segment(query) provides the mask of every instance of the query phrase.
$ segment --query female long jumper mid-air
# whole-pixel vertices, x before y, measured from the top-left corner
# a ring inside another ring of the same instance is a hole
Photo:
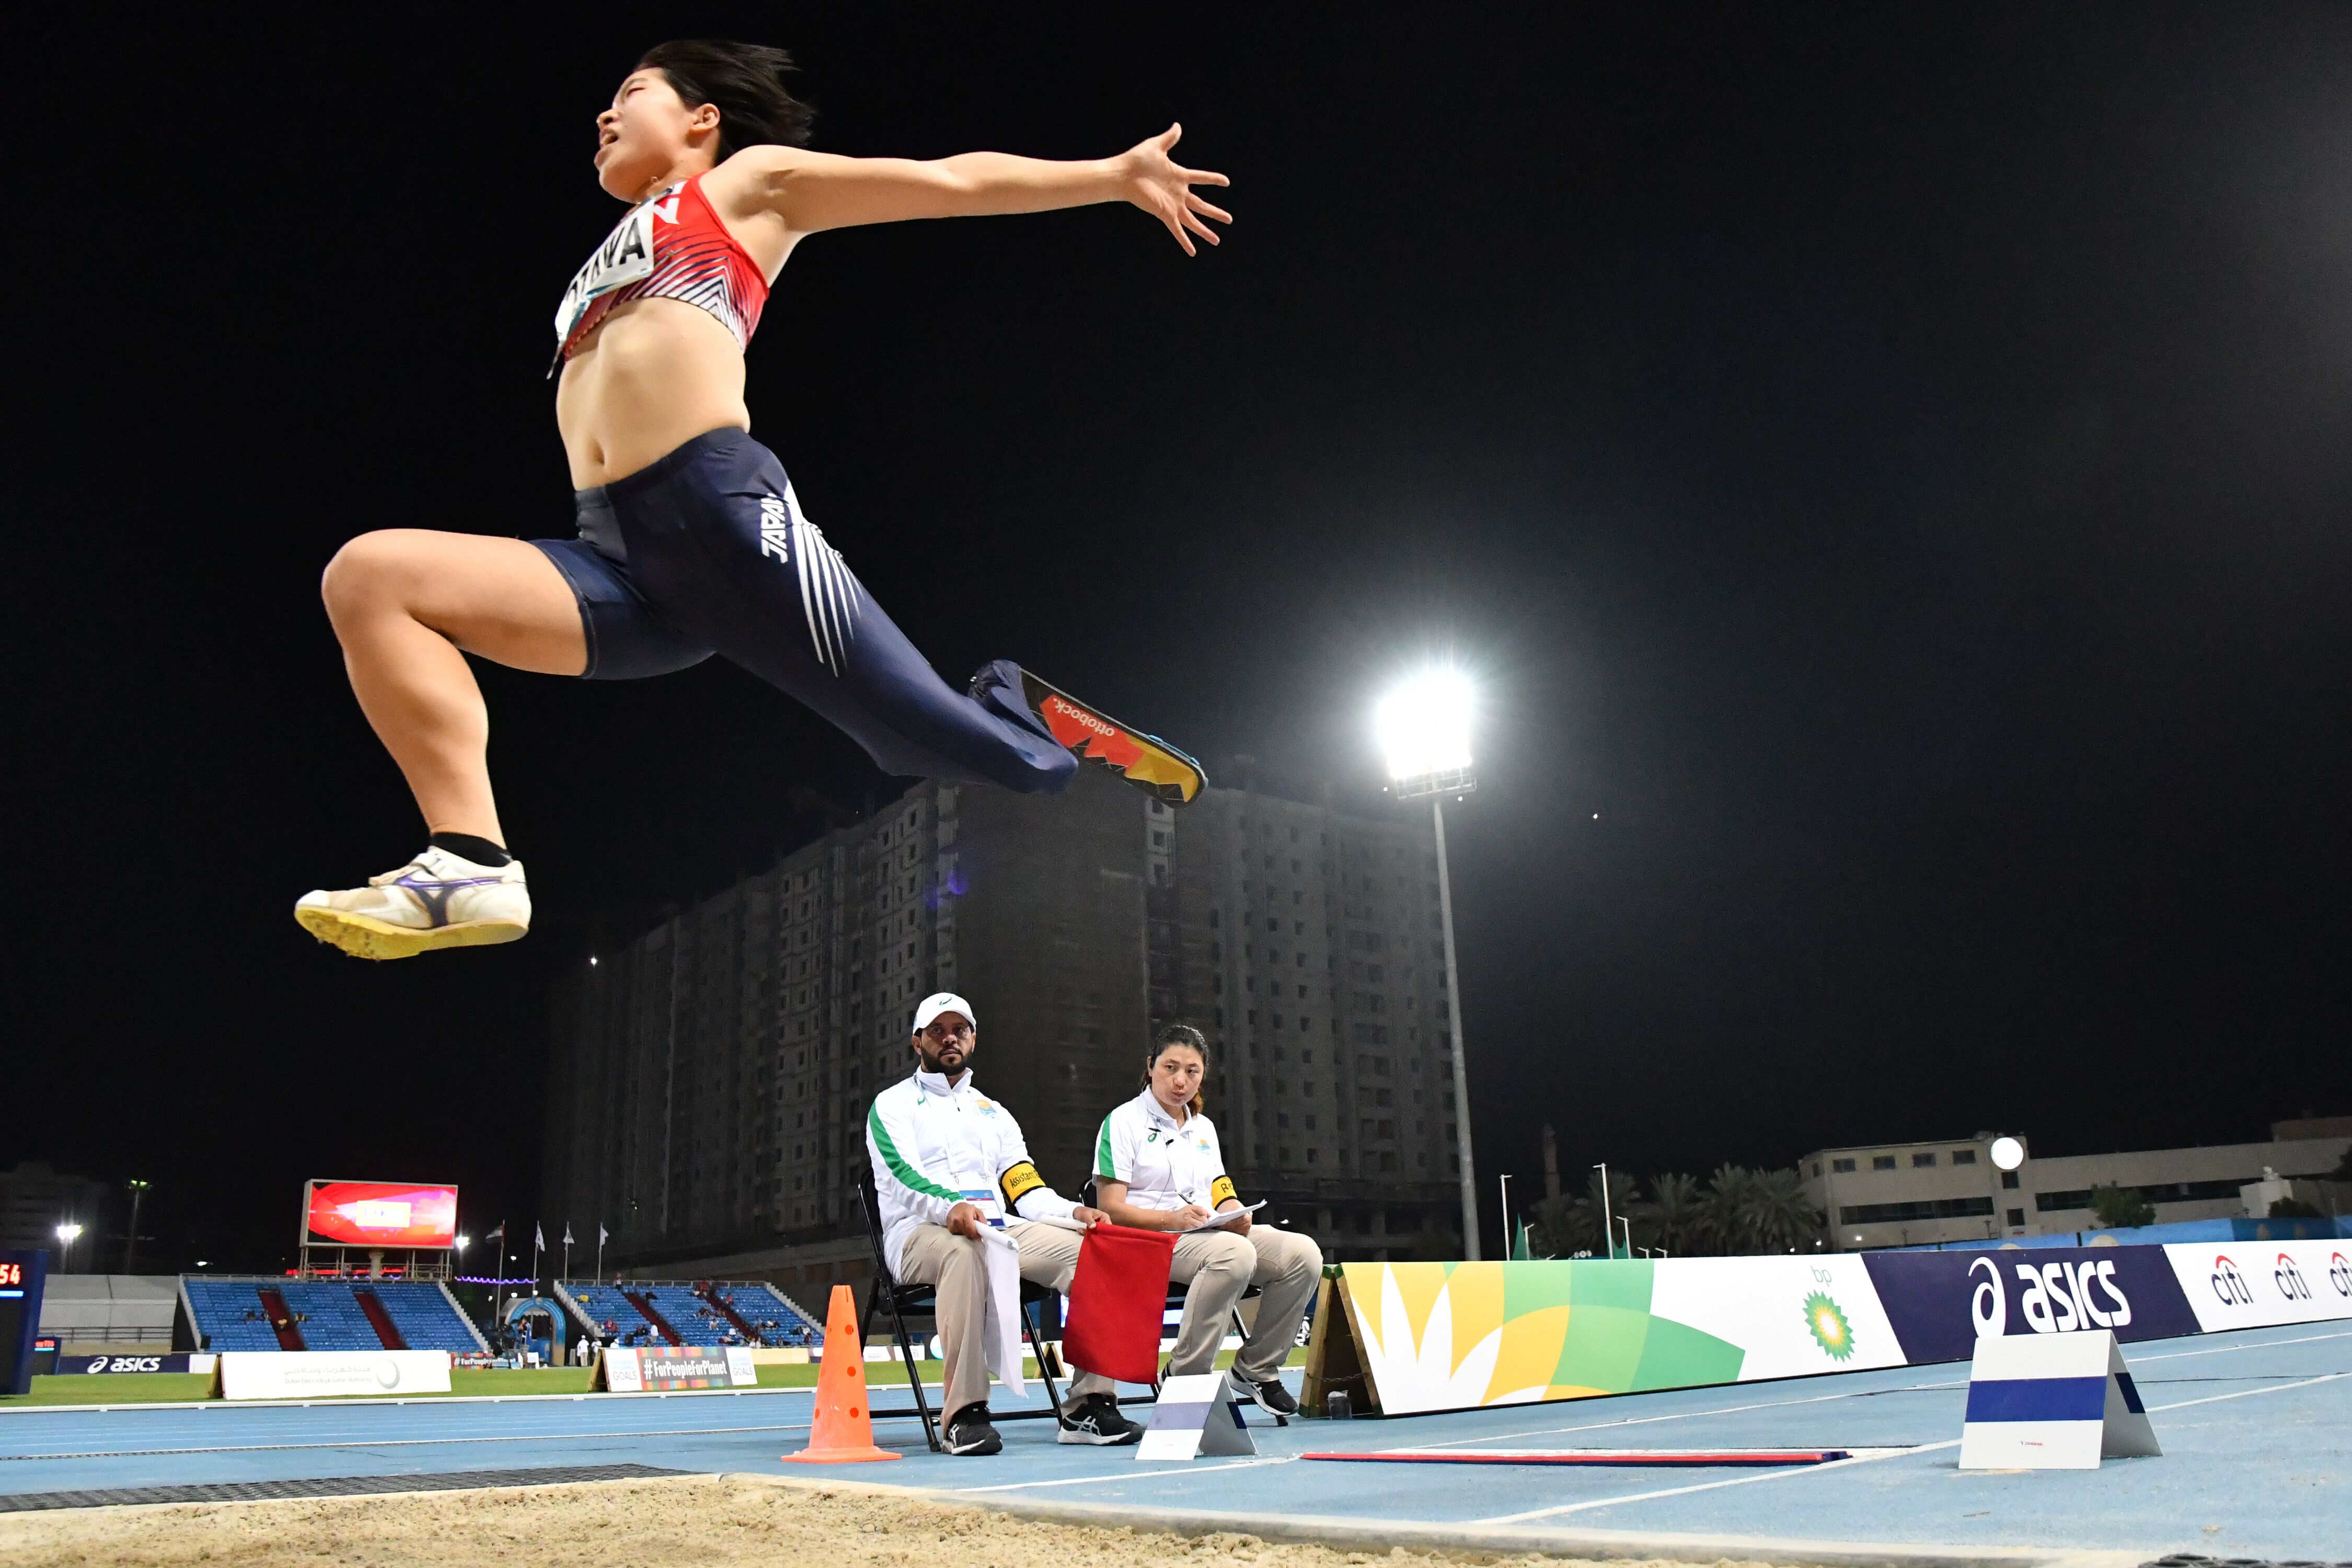
[[[539,542],[404,529],[366,533],[342,547],[326,571],[322,593],[361,707],[407,779],[431,837],[415,861],[354,889],[307,893],[294,910],[305,930],[351,953],[378,959],[520,939],[531,914],[523,867],[507,853],[486,764],[487,711],[466,654],[528,671],[617,680],[669,673],[719,652],[833,721],[888,773],[987,782],[1026,793],[1066,789],[1081,758],[1110,768],[1171,805],[1189,802],[1205,782],[1192,758],[1094,711],[1005,660],[983,667],[962,694],[945,685],[805,516],[777,458],[750,437],[743,355],[773,279],[802,237],[832,228],[921,218],[1025,213],[1125,201],[1160,218],[1189,255],[1226,215],[1191,189],[1228,181],[1171,162],[1179,126],[1100,162],[1048,162],[983,152],[929,162],[841,156],[804,150],[810,111],[782,85],[791,59],[773,47],[677,41],[649,50],[597,120],[599,184],[632,208],[572,279],[557,311],[557,416],[576,492],[578,538]]]

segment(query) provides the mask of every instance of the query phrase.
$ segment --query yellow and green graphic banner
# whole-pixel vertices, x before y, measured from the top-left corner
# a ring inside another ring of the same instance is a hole
[[[1905,1364],[1904,1357],[1859,1258],[1789,1256],[1717,1258],[1352,1264],[1342,1267],[1358,1347],[1383,1412],[1391,1415],[1569,1399]]]

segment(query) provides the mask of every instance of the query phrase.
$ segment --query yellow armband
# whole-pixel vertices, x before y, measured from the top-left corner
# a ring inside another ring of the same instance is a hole
[[[1210,1189],[1211,1205],[1213,1209],[1229,1201],[1237,1201],[1237,1194],[1234,1184],[1228,1176],[1221,1175],[1213,1182]]]
[[[1009,1168],[1000,1178],[1000,1186],[1007,1211],[1013,1210],[1021,1197],[1029,1192],[1046,1186],[1032,1163],[1023,1162]]]

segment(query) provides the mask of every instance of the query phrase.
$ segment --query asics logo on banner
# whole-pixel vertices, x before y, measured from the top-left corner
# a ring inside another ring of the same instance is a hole
[[[2123,1328],[2134,1320],[2128,1298],[2116,1279],[2116,1264],[2111,1260],[2014,1265],[2021,1287],[2018,1308],[2034,1333],[2066,1332],[2086,1328]],[[2007,1333],[2007,1302],[1998,1264],[1981,1258],[1972,1261],[1968,1274],[1974,1280],[1969,1310],[1979,1338]]]
[[[2253,1305],[2253,1295],[2249,1282],[2226,1255],[2217,1255],[2210,1281],[2216,1296],[2224,1305],[2249,1306]]]
[[[819,529],[806,519],[788,481],[782,496],[769,495],[761,500],[761,554],[794,568],[814,652],[820,663],[838,678],[854,637],[862,590],[836,551],[827,543]]]
[[[2277,1257],[2273,1275],[2274,1283],[2283,1296],[2289,1300],[2308,1301],[2313,1300],[2311,1289],[2288,1255],[2281,1252]]]
[[[2339,1295],[2352,1299],[2352,1260],[2348,1260],[2342,1252],[2332,1253],[2327,1279],[2330,1284]]]

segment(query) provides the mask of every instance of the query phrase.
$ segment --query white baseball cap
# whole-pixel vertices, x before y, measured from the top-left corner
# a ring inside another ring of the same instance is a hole
[[[950,1012],[958,1013],[976,1029],[976,1018],[971,1004],[961,996],[950,993],[940,993],[929,995],[919,1004],[914,1015],[913,1032],[919,1033],[940,1014]]]

